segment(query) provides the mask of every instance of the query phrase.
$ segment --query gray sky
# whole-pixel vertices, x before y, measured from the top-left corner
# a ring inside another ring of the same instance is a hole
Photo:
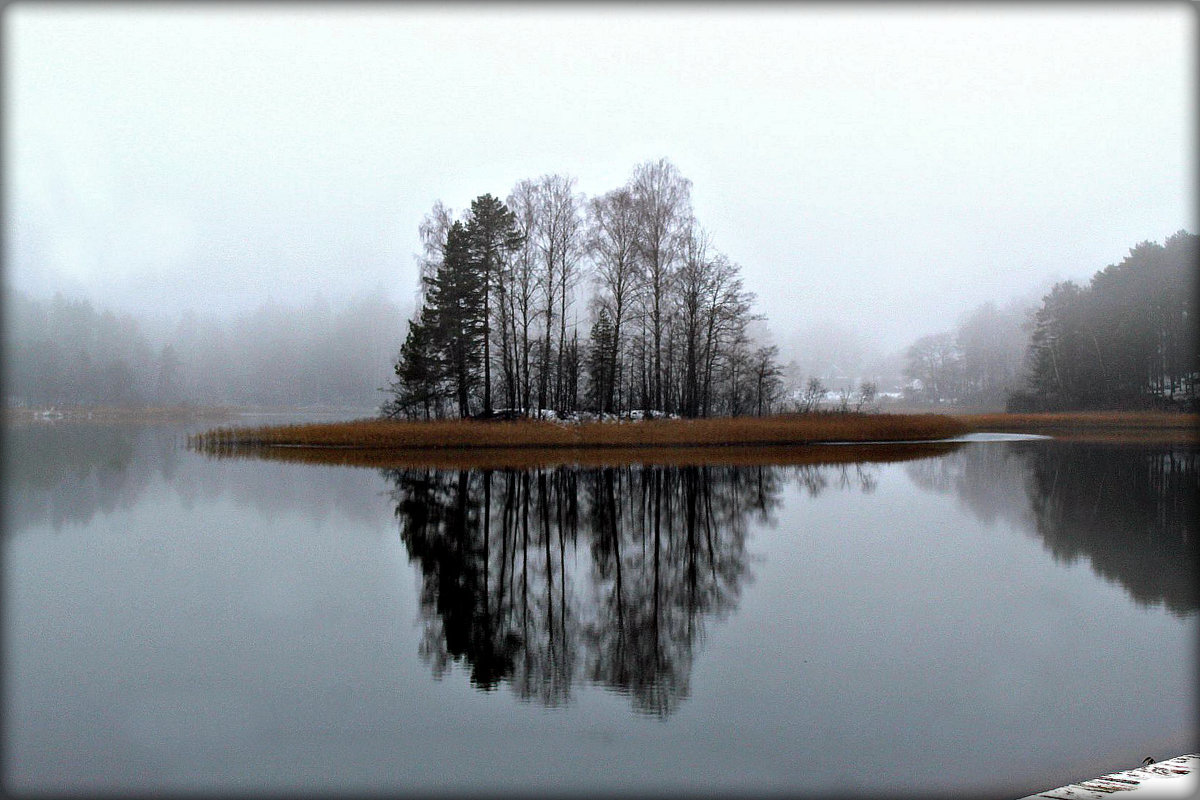
[[[952,324],[958,312],[989,299],[1001,301],[1052,278],[1086,278],[1144,239],[1160,240],[1182,227],[1196,232],[1193,179],[1195,12],[1187,2],[1158,5],[666,5],[369,5],[85,6],[20,3],[5,8],[6,285],[43,295],[59,287],[123,309],[223,311],[256,307],[266,300],[305,304],[317,293],[336,301],[383,285],[398,301],[411,299],[416,280],[417,224],[438,198],[457,211],[486,191],[504,197],[517,180],[557,171],[578,177],[578,189],[593,196],[624,183],[637,162],[666,156],[693,182],[694,209],[719,248],[739,264],[778,340],[823,319],[841,319],[887,349]]]

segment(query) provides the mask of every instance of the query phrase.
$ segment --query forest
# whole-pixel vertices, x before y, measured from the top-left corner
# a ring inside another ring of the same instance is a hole
[[[855,353],[857,332],[836,326],[783,329],[786,351],[782,357],[742,280],[740,266],[716,248],[691,209],[691,184],[669,160],[640,163],[624,185],[591,199],[576,191],[574,178],[557,174],[517,182],[504,201],[484,193],[459,218],[439,200],[417,227],[421,245],[416,306],[401,307],[381,287],[336,305],[319,298],[301,309],[270,303],[224,318],[185,311],[158,320],[96,307],[87,300],[4,293],[4,395],[9,407],[319,406],[379,409],[384,418],[513,417],[722,417],[825,410],[874,410],[887,403],[936,408],[1024,411],[1199,409],[1195,281],[1197,236],[1186,231],[1135,245],[1122,261],[1097,271],[1086,284],[1063,280],[1037,301],[1037,293],[979,305],[960,315],[953,328],[922,336],[886,360]]]
[[[1086,286],[1069,280],[1055,284],[1037,307],[983,305],[964,315],[955,329],[921,337],[906,350],[906,393],[910,400],[931,405],[969,406],[1002,404],[1013,412],[1087,410],[1197,409],[1200,361],[1196,347],[1196,298],[1197,236],[1181,230],[1167,238],[1164,244],[1146,241],[1136,245],[1122,261],[1096,272]]]
[[[748,331],[755,296],[744,288],[738,265],[716,249],[691,209],[691,183],[668,160],[640,163],[625,185],[590,199],[575,191],[575,179],[557,174],[519,181],[504,203],[488,193],[477,197],[461,220],[439,202],[421,224],[423,301],[403,343],[384,416],[414,418],[572,415],[582,411],[598,414],[701,417],[766,414],[776,410],[782,384],[777,347],[755,342]]]
[[[187,311],[157,325],[147,319],[95,307],[88,300],[64,298],[61,293],[46,301],[16,291],[6,296],[4,386],[7,404],[42,408],[82,406],[133,407],[188,405],[269,406],[327,405],[377,407],[405,317],[404,311],[379,291],[354,297],[339,306],[318,298],[301,310],[272,303],[223,319]]]
[[[1196,298],[1197,236],[1180,230],[1161,245],[1149,241],[1137,244],[1121,262],[1096,272],[1086,287],[1069,281],[1056,284],[1034,316],[1027,353],[1025,386],[1010,397],[1009,410],[1024,411],[1111,408],[1185,407],[1196,410],[1200,363],[1196,342]]]

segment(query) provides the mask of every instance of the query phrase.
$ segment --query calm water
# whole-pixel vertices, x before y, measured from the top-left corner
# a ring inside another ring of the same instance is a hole
[[[1014,796],[1196,750],[1197,524],[1198,453],[1195,448],[1085,445],[1046,441],[968,443],[941,457],[898,463],[818,467],[553,469],[528,472],[387,471],[209,458],[185,450],[180,427],[92,427],[72,424],[7,429],[4,489],[4,779],[10,792],[464,792],[880,794]]]

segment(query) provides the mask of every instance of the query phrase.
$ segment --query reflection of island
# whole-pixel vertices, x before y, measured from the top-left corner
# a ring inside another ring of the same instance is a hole
[[[748,577],[747,525],[751,518],[769,522],[788,474],[814,494],[827,487],[871,489],[875,477],[871,468],[841,465],[833,467],[681,467],[639,466],[484,471],[384,470],[393,490],[403,540],[422,575],[421,605],[426,626],[420,653],[440,677],[454,661],[466,662],[474,685],[485,690],[507,682],[520,697],[551,705],[568,702],[573,684],[586,680],[629,696],[636,711],[664,717],[687,695],[694,649],[702,638],[705,621],[731,612]]]
[[[906,469],[917,484],[929,490],[956,492],[964,505],[985,522],[1002,517],[1036,532],[1056,559],[1068,563],[1085,556],[1096,573],[1120,584],[1140,605],[1162,604],[1182,616],[1200,609],[1196,578],[1198,491],[1200,487],[1199,450],[1187,445],[1142,446],[1051,442],[1023,442],[999,446],[991,444],[966,448],[938,461],[915,462]]]

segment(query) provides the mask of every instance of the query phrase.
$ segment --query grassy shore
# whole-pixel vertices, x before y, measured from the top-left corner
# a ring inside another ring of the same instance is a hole
[[[472,420],[394,421],[372,419],[343,422],[213,429],[191,439],[200,448],[223,447],[288,447],[380,449],[479,448],[526,448],[687,447],[797,445],[827,442],[879,442],[941,439],[966,433],[971,429],[965,422],[945,415],[839,414],[814,414],[786,416],[566,424],[544,421],[481,422]]]
[[[355,448],[275,447],[210,448],[208,452],[221,457],[256,458],[330,466],[350,466],[383,469],[531,469],[570,465],[584,467],[611,467],[635,464],[663,466],[788,466],[899,462],[939,456],[963,445],[955,442],[896,442],[880,444],[788,446],[784,445],[643,447],[610,446],[602,447],[526,447]]]
[[[259,457],[311,463],[380,467],[517,468],[569,463],[591,466],[637,463],[674,464],[803,464],[901,460],[936,455],[954,446],[937,441],[973,432],[1039,433],[1079,441],[1128,442],[1196,442],[1197,415],[1116,412],[1061,414],[841,414],[825,413],[751,418],[562,424],[544,421],[485,422],[468,420],[444,420],[421,422],[366,419],[342,422],[217,428],[189,438],[190,446],[213,455]],[[853,447],[811,447],[807,446],[849,442]]]

